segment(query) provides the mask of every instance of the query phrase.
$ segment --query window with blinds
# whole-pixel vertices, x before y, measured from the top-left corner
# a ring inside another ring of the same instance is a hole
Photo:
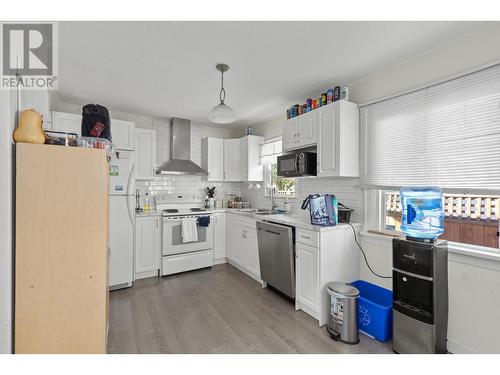
[[[436,185],[446,189],[460,189],[466,191],[500,191],[500,66],[495,66],[490,68],[420,90],[376,103],[361,108],[361,181],[364,186],[379,187],[397,187],[409,185]]]
[[[260,159],[260,164],[263,165],[264,171],[264,178],[265,196],[270,196],[271,191],[269,190],[273,189],[275,196],[290,197],[295,197],[295,184],[296,180],[293,178],[289,178],[279,177],[277,174],[277,157],[282,154],[282,139],[280,137],[261,145]]]

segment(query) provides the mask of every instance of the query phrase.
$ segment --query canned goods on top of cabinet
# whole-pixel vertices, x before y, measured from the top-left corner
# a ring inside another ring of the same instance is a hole
[[[317,100],[315,99],[313,99],[311,103],[311,109],[313,110],[317,108]]]
[[[299,114],[299,104],[295,104],[294,107],[294,116],[298,116]]]
[[[323,98],[319,97],[316,99],[317,103],[317,108],[318,108],[322,106],[322,99]]]
[[[298,107],[298,115],[304,114],[303,113],[303,107],[304,106],[300,105]]]
[[[332,100],[336,101],[340,99],[340,86],[336,86],[334,89],[334,99]]]
[[[342,86],[340,90],[340,99],[345,100],[349,100],[349,87],[343,86]]]
[[[327,90],[327,103],[331,103],[333,102],[334,94],[334,90],[330,88],[330,89]]]
[[[312,99],[310,98],[309,97],[306,101],[307,110],[308,112],[312,110]]]
[[[323,93],[321,96],[321,104],[322,106],[327,104],[327,93]]]

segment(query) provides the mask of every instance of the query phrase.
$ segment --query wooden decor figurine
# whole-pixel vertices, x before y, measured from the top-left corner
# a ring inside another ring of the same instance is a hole
[[[30,143],[43,144],[45,141],[45,133],[42,128],[42,116],[38,112],[33,109],[28,109],[22,111],[20,116],[18,125],[14,132],[13,138],[17,142]]]

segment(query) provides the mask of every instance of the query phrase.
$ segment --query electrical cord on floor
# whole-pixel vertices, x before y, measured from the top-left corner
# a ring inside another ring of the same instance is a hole
[[[363,249],[358,241],[355,228],[354,227],[351,223],[347,223],[352,229],[354,236],[355,243],[356,243],[358,247],[361,251],[363,255],[364,259],[365,262],[369,270],[376,276],[380,278],[389,279],[393,278],[391,277],[393,276],[384,276],[377,273],[373,270],[368,262],[367,257]]]

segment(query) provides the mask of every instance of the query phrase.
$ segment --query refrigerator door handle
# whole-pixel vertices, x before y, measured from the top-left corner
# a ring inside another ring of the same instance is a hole
[[[130,205],[130,198],[131,184],[133,179],[132,178],[135,166],[135,163],[132,163],[132,165],[129,176],[127,186],[126,196],[127,206],[127,210],[130,222],[131,222],[133,228],[135,226],[134,224],[134,220],[132,216]]]

